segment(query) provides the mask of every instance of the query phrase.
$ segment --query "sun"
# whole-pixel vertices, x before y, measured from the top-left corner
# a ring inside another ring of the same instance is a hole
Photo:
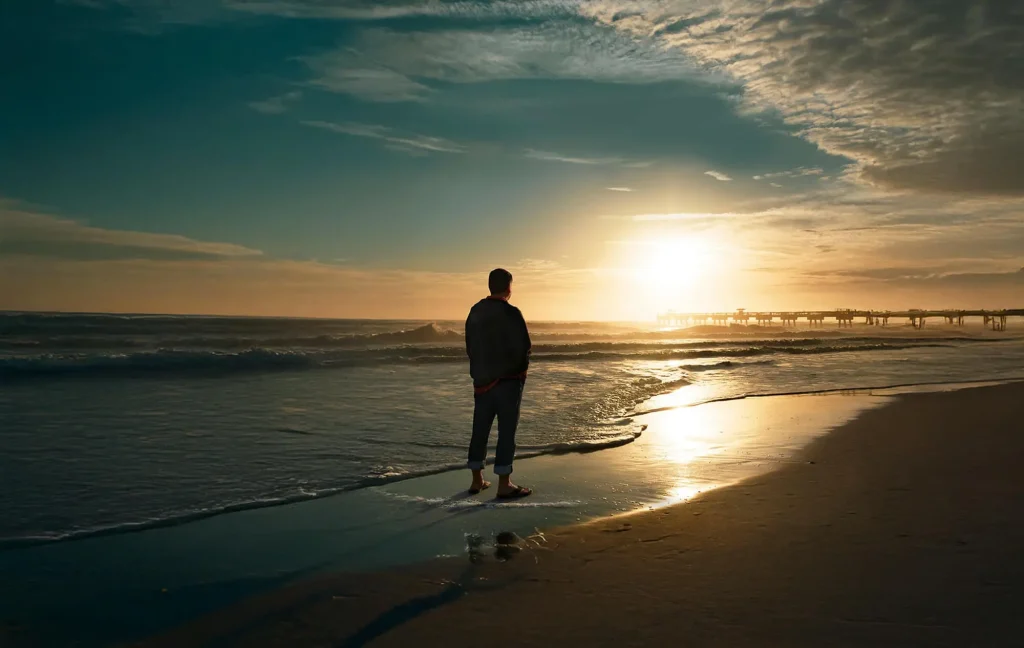
[[[634,275],[640,288],[651,298],[663,303],[671,303],[682,298],[693,290],[708,274],[715,261],[710,242],[700,237],[682,237],[649,241],[640,248]]]

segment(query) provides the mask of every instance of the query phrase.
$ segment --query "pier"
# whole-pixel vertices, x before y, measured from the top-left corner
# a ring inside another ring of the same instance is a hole
[[[1024,309],[996,310],[934,310],[912,309],[903,311],[840,309],[829,311],[748,311],[744,309],[738,309],[734,312],[680,313],[672,311],[657,315],[658,325],[664,327],[697,325],[710,323],[721,326],[732,325],[748,325],[752,320],[761,326],[770,326],[777,320],[784,326],[796,326],[800,320],[806,320],[810,326],[825,326],[827,321],[834,321],[839,328],[850,328],[860,319],[864,325],[887,327],[891,319],[903,320],[916,329],[924,328],[928,319],[941,319],[948,325],[963,326],[968,318],[980,319],[984,325],[994,331],[1005,331],[1010,317],[1024,317]]]

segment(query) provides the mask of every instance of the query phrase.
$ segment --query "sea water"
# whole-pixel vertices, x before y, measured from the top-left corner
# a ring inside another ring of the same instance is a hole
[[[0,313],[0,549],[174,524],[233,511],[314,499],[464,466],[473,399],[460,322],[422,322]],[[719,399],[748,394],[799,392],[933,382],[1002,379],[1024,376],[1024,340],[1012,333],[990,334],[981,329],[945,328],[921,331],[899,326],[822,330],[743,327],[663,330],[644,324],[532,323],[533,355],[517,440],[519,457],[618,447],[638,437],[647,399],[688,384],[701,384],[702,399]]]

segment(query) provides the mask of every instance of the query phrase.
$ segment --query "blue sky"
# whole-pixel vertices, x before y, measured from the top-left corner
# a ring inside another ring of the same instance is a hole
[[[1011,81],[1022,54],[1012,45],[1024,22],[1020,10],[985,4],[981,15],[950,2],[881,16],[866,3],[535,0],[527,2],[367,2],[336,0],[64,0],[13,0],[0,9],[0,56],[6,62],[0,106],[0,263],[23,280],[2,293],[0,308],[220,311],[308,315],[437,317],[456,314],[491,265],[520,269],[522,299],[547,319],[644,318],[660,307],[730,308],[774,290],[779,301],[813,308],[885,293],[881,301],[960,295],[993,302],[1019,293],[1024,237],[1020,223],[1024,179],[1006,163],[1021,135],[1021,89]],[[268,299],[242,298],[255,281],[263,282]],[[422,280],[443,296],[431,301],[412,287]],[[689,275],[676,286],[664,285],[664,273]],[[636,298],[635,281],[659,284]],[[940,56],[929,51],[945,36]]]

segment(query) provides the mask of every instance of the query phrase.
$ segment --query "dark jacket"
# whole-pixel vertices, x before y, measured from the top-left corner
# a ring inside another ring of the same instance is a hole
[[[524,377],[529,365],[531,342],[525,321],[519,309],[501,299],[485,298],[473,306],[466,321],[465,332],[466,346],[470,361],[470,371],[475,387],[484,387],[504,378]]]

